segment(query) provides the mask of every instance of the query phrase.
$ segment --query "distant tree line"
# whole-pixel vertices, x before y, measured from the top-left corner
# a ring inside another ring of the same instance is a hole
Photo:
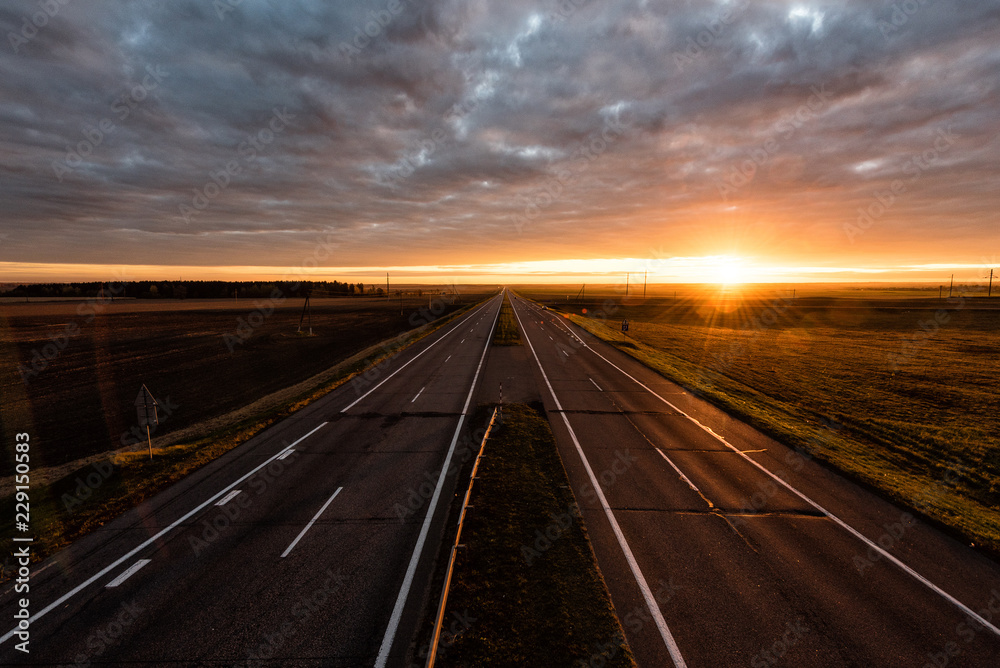
[[[127,282],[90,282],[23,284],[0,293],[0,297],[41,298],[96,298],[179,299],[257,298],[270,297],[276,288],[286,297],[304,297],[310,290],[314,296],[344,296],[365,294],[364,284],[333,281],[302,282],[282,281],[261,282],[257,281],[131,281]]]

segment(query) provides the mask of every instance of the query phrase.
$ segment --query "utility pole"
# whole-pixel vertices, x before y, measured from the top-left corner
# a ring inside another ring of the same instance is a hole
[[[297,332],[301,334],[303,320],[308,317],[309,336],[312,336],[311,315],[310,301],[311,293],[311,286],[306,288],[306,291],[302,314],[301,314]]]
[[[951,277],[951,282],[949,288],[949,299],[951,299],[953,290],[954,274],[952,274]]]
[[[939,288],[939,300],[943,298],[943,285],[940,285]]]
[[[391,298],[390,296],[389,289],[389,274],[387,271],[386,276],[386,294],[387,300]]]
[[[627,273],[626,276],[626,285],[625,296],[628,296],[629,280],[629,273]]]
[[[988,298],[991,297],[992,286],[992,282],[994,270],[992,267],[990,271],[989,283],[988,294]]]
[[[647,282],[648,274],[648,270],[644,272],[644,280],[643,297],[645,300],[646,294]]]

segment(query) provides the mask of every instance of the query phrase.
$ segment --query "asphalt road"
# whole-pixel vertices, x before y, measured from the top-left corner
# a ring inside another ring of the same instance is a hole
[[[992,667],[1000,664],[1000,566],[899,509],[685,392],[624,354],[534,304],[515,297],[515,308],[556,438],[620,620],[640,666],[716,667],[735,666]],[[601,665],[600,648],[611,639],[595,638],[592,665]],[[815,438],[822,439],[828,427],[819,426]],[[924,491],[928,497],[942,488],[934,485]]]
[[[115,664],[158,665],[401,666],[414,634],[455,481],[448,472],[470,440],[467,419],[501,302],[496,296],[356,380],[345,385],[41,564],[31,575],[28,595],[16,593],[8,582],[0,593],[2,664],[66,665]],[[20,597],[29,597],[31,614],[29,655],[16,650],[15,615]]]

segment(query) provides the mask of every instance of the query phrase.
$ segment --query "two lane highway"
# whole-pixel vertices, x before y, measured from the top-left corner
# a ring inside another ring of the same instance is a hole
[[[531,352],[560,451],[586,518],[597,557],[628,639],[641,666],[936,666],[994,666],[1000,649],[1000,567],[888,503],[697,399],[627,356],[531,302],[514,297],[515,312]]]
[[[50,665],[125,664],[335,666],[401,665],[413,633],[455,478],[448,471],[471,436],[466,422],[499,310],[500,296],[493,297],[365,375],[343,386],[35,568],[30,581],[31,621],[29,655],[16,650],[13,614],[20,596],[9,582],[0,596],[6,628],[0,646],[0,663]]]

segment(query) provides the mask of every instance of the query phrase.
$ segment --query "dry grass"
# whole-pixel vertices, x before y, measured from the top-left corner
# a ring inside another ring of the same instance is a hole
[[[522,345],[521,339],[517,323],[508,297],[505,297],[501,307],[495,332],[492,341],[492,345],[505,346],[511,346]]]
[[[505,407],[504,425],[489,439],[473,490],[470,512],[461,538],[466,547],[460,553],[448,605],[448,622],[463,620],[446,638],[436,665],[490,667],[599,665],[614,668],[635,667],[595,560],[583,522],[577,515],[575,500],[546,418],[525,404],[513,404]]]

